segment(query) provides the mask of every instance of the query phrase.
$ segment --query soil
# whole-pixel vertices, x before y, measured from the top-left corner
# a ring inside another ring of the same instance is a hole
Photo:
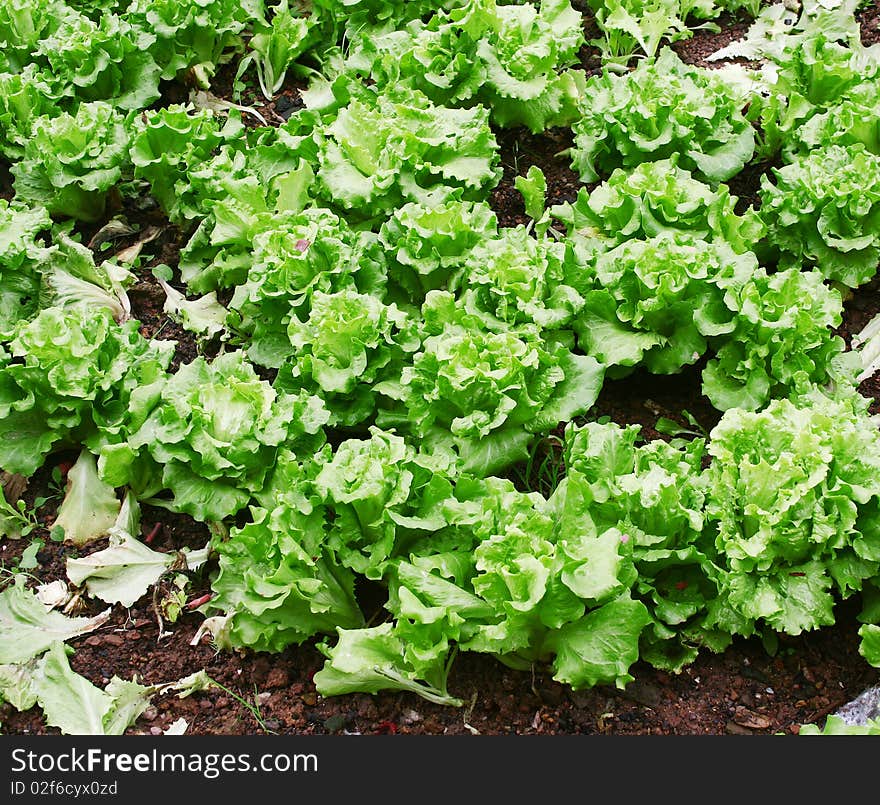
[[[530,672],[513,671],[487,655],[462,654],[454,662],[449,681],[449,692],[467,702],[463,709],[434,705],[412,694],[384,693],[322,698],[311,680],[324,661],[312,642],[271,655],[242,651],[216,652],[207,636],[193,643],[203,617],[186,610],[175,623],[159,624],[149,594],[129,609],[115,607],[107,626],[72,643],[76,650],[71,659],[72,668],[103,688],[113,675],[149,684],[171,681],[202,669],[222,686],[181,699],[171,694],[157,697],[128,733],[159,734],[180,716],[188,722],[187,734],[318,734],[345,732],[363,734],[558,734],[703,735],[797,733],[801,724],[821,723],[827,715],[880,681],[880,669],[870,667],[858,653],[859,601],[855,598],[838,604],[836,625],[795,637],[781,636],[777,647],[765,647],[759,639],[737,639],[724,654],[705,653],[678,675],[661,672],[639,662],[630,671],[636,679],[622,691],[605,685],[577,693],[551,679],[547,669],[536,665]],[[688,425],[685,411],[707,432],[720,416],[700,392],[699,365],[672,377],[658,377],[638,372],[622,380],[608,381],[591,414],[641,426],[645,438],[667,438],[655,428],[660,416]],[[498,132],[505,175],[491,199],[502,223],[509,226],[527,221],[512,179],[535,163],[546,172],[550,204],[574,199],[580,184],[559,153],[570,144],[570,133],[557,129],[535,137],[519,129]],[[146,271],[129,295],[145,335],[177,340],[177,362],[192,360],[198,345],[161,312],[164,296]],[[209,538],[207,527],[186,517],[144,506],[142,529],[145,536],[159,527],[150,545],[161,552],[203,546]],[[83,550],[50,541],[48,529],[54,518],[57,497],[38,509],[41,526],[34,534],[45,542],[32,575],[43,582],[65,577],[65,558],[101,549],[100,541]],[[747,23],[726,17],[717,20],[721,32],[701,31],[674,46],[684,60],[695,63],[742,33]],[[182,236],[156,211],[125,211],[131,220],[165,227],[158,239],[144,247],[145,264],[165,263],[174,268]],[[875,281],[850,296],[839,331],[846,341],[880,310],[880,282]],[[6,705],[0,707],[3,732],[21,735],[51,733],[37,708],[21,713]],[[253,103],[269,122],[278,122],[300,105],[296,86],[291,82],[269,104],[246,92],[243,101]],[[24,496],[29,505],[49,488],[51,468],[72,458],[57,453],[32,480]],[[760,166],[739,176],[731,190],[742,200],[753,200],[762,170]],[[861,15],[865,44],[880,41],[880,11],[874,2]],[[188,594],[193,600],[210,590],[210,565],[193,575]],[[2,564],[14,565],[27,540],[0,542]],[[880,377],[864,382],[862,391],[880,411]],[[584,67],[593,72],[598,64],[596,50],[588,46],[582,51]],[[215,81],[214,93],[229,97],[229,71]],[[0,197],[10,195],[9,176],[0,164]],[[99,601],[85,601],[83,615],[101,611]],[[595,35],[594,25],[586,18],[588,36]]]

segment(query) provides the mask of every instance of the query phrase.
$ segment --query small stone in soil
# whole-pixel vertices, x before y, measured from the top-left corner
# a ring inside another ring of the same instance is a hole
[[[344,728],[346,723],[346,718],[341,714],[335,714],[324,721],[323,724],[324,728],[329,732],[338,732]]]

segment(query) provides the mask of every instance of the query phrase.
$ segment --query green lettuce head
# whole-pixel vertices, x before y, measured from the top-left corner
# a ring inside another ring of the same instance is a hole
[[[880,156],[868,151],[862,142],[845,146],[833,145],[813,150],[788,165],[773,170],[775,180],[762,176],[760,217],[766,222],[768,240],[778,250],[781,267],[815,267],[826,277],[851,288],[859,287],[873,277],[880,261]]]
[[[495,473],[523,457],[531,433],[551,429],[575,415],[584,413],[594,404],[602,383],[602,368],[592,357],[573,354],[564,343],[544,341],[535,325],[508,326],[495,332],[485,329],[480,319],[458,308],[454,296],[447,292],[429,292],[422,312],[426,323],[422,345],[410,364],[403,367],[399,380],[378,384],[375,391],[399,402],[380,413],[379,421],[409,428],[418,438],[456,443],[465,469],[481,475]]]
[[[577,317],[575,327],[581,348],[619,374],[626,373],[628,367],[644,365],[653,373],[669,374],[695,363],[705,354],[709,343],[732,333],[736,325],[734,311],[726,302],[726,289],[741,287],[757,269],[757,260],[751,252],[737,253],[723,240],[706,242],[685,232],[668,231],[646,239],[629,240],[595,258],[593,288],[585,293],[584,311]]]
[[[77,305],[69,307],[48,307],[18,330],[2,360],[0,391],[0,467],[29,477],[53,449],[85,443],[95,451],[106,443],[118,443],[125,438],[124,424],[138,419],[153,404],[174,350],[174,341],[148,341],[138,333],[139,322],[116,323],[109,308]]]
[[[861,588],[864,581],[876,576],[880,561],[880,522],[877,515],[880,492],[880,436],[872,419],[865,413],[866,401],[833,401],[817,393],[797,403],[775,399],[760,413],[731,408],[710,434],[709,449],[712,461],[709,471],[708,521],[715,527],[718,561],[723,570],[720,600],[714,605],[716,621],[730,632],[748,635],[765,624],[776,631],[794,635],[834,623],[834,597],[845,598]]]
[[[463,265],[471,250],[485,239],[493,237],[498,231],[496,217],[487,202],[462,201],[457,194],[446,199],[422,203],[410,202],[396,209],[380,229],[379,237],[389,256],[389,275],[406,291],[412,300],[421,304],[427,291],[445,288],[452,274]]]
[[[756,410],[775,397],[789,396],[805,384],[825,385],[835,378],[837,370],[847,371],[841,360],[845,345],[842,338],[834,333],[842,320],[842,298],[839,291],[829,286],[818,270],[803,271],[794,268],[769,274],[760,267],[748,282],[726,292],[725,302],[734,313],[735,328],[717,342],[715,355],[703,369],[703,392],[719,410],[738,408]]]
[[[75,114],[64,113],[36,118],[33,122],[31,135],[25,146],[23,158],[12,166],[16,196],[24,201],[44,206],[53,215],[89,222],[98,221],[105,212],[109,191],[129,172],[129,133],[126,118],[111,105],[101,100],[80,104]]]
[[[175,511],[185,512],[200,520],[220,520],[241,510],[265,484],[281,446],[303,437],[303,443],[313,448],[316,437],[320,442],[328,415],[320,400],[305,393],[295,396],[279,395],[268,381],[260,379],[242,351],[224,353],[209,363],[202,356],[180,367],[162,386],[155,406],[124,444],[113,446],[102,454],[100,469],[104,478],[117,486],[128,484],[142,498],[149,497]],[[166,490],[172,492],[172,499],[153,497]]]
[[[319,292],[327,296],[350,289],[358,300],[364,295],[372,295],[379,306],[384,295],[386,269],[384,255],[378,240],[373,233],[353,230],[343,219],[327,209],[312,207],[297,213],[280,213],[265,220],[254,237],[247,280],[236,289],[229,306],[233,314],[231,321],[237,334],[248,343],[248,355],[259,365],[277,368],[296,353],[288,328],[303,327],[310,314],[313,296]]]
[[[431,191],[461,189],[465,198],[481,198],[500,178],[496,139],[489,125],[487,109],[479,105],[469,109],[453,109],[434,105],[423,93],[400,86],[362,93],[348,102],[325,128],[318,153],[319,168],[317,174],[322,195],[327,201],[363,218],[386,216],[406,202],[431,200]]]
[[[755,147],[754,129],[741,113],[738,102],[725,83],[717,78],[713,70],[684,65],[673,50],[665,47],[657,59],[642,61],[634,71],[621,75],[606,70],[588,82],[580,118],[573,124],[574,146],[570,151],[573,169],[579,173],[582,182],[592,182],[620,167],[631,168],[642,162],[668,158],[679,153],[678,166],[693,172],[695,177],[712,182],[726,181],[739,172],[751,158]]]

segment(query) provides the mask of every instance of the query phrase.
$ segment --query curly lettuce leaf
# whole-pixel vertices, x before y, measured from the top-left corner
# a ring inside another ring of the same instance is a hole
[[[712,457],[706,513],[717,530],[715,539],[722,571],[720,597],[743,621],[734,630],[747,635],[763,622],[780,632],[795,634],[833,622],[834,595],[846,598],[877,573],[878,559],[877,503],[880,492],[876,446],[880,446],[880,436],[863,407],[815,394],[807,401],[774,400],[760,413],[729,409],[710,435],[709,452]]]
[[[17,197],[30,203],[44,206],[54,215],[90,222],[97,221],[105,212],[109,192],[129,170],[129,133],[125,117],[111,105],[102,100],[81,104],[74,114],[65,113],[34,118],[30,136],[25,145],[22,159],[12,166],[13,184]]]
[[[788,165],[773,169],[774,179],[762,176],[760,217],[766,223],[768,242],[778,250],[781,267],[815,267],[826,277],[851,288],[862,286],[875,275],[880,261],[880,156],[868,151],[861,142],[845,146],[833,145],[813,150]]]
[[[742,114],[736,97],[714,71],[684,64],[673,50],[664,48],[657,59],[642,62],[632,71],[620,76],[607,70],[588,81],[580,116],[573,124],[574,144],[569,153],[582,182],[592,182],[620,167],[630,168],[644,161],[664,159],[678,153],[678,166],[692,172],[695,177],[712,182],[726,181],[739,172],[752,157],[755,144],[754,129]]]

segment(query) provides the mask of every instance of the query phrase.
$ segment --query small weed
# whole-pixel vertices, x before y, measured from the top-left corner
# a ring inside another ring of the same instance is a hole
[[[256,685],[254,685],[253,694],[253,700],[249,701],[234,691],[228,688],[215,680],[212,680],[214,685],[225,692],[249,711],[261,729],[268,734],[277,734],[276,732],[268,728],[261,712],[259,702],[259,696]]]

